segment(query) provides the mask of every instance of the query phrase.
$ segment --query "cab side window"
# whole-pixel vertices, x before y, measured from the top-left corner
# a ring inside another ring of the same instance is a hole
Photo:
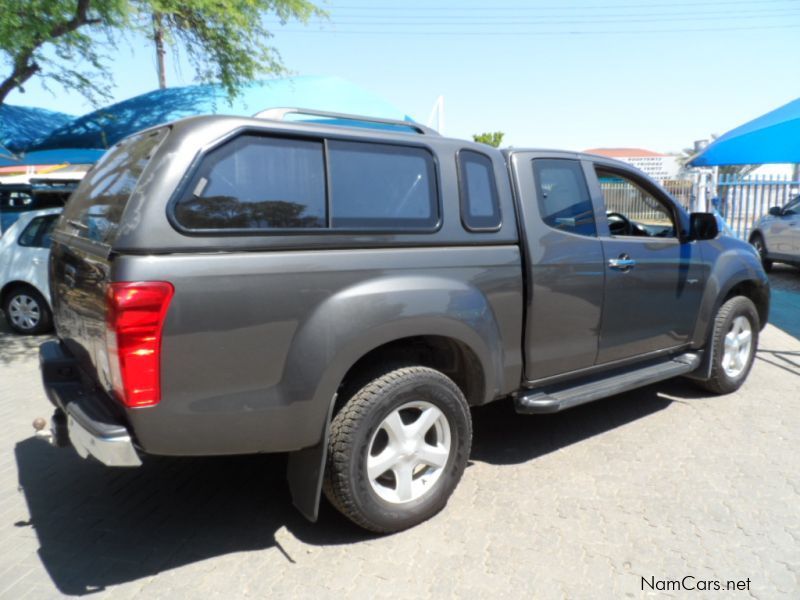
[[[596,167],[596,172],[604,200],[611,236],[656,237],[667,238],[676,236],[676,229],[672,212],[664,202],[634,179],[622,172]]]
[[[535,182],[541,219],[549,226],[560,231],[593,237],[597,235],[593,206],[580,161],[567,159],[533,159],[533,166]]]
[[[499,205],[499,199],[493,166],[490,158],[478,152],[467,150],[463,150],[458,153],[459,186],[461,198],[461,211],[463,223],[468,230],[475,231],[496,231],[501,226],[501,217]]]

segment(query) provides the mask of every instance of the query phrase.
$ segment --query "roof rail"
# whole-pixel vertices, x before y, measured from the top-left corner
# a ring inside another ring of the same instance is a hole
[[[266,109],[255,114],[254,118],[278,120],[285,120],[285,117],[290,114],[296,114],[327,118],[328,119],[387,125],[395,127],[402,127],[423,135],[440,135],[438,132],[431,128],[412,121],[407,121],[372,117],[368,116],[340,113],[293,107],[289,108],[282,107]]]

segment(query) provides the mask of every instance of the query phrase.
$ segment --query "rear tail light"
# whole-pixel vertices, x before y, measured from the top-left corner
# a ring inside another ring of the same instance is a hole
[[[107,327],[106,338],[113,390],[120,402],[130,408],[152,406],[160,402],[160,356],[162,328],[174,289],[169,282],[120,282],[109,284],[106,292],[107,310],[106,323]]]

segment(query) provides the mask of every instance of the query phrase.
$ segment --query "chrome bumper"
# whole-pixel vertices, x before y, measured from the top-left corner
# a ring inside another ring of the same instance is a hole
[[[70,413],[68,408],[67,425],[70,442],[81,457],[86,458],[90,455],[107,466],[123,466],[134,467],[142,464],[129,435],[108,437],[92,433],[86,428]]]
[[[76,360],[57,341],[50,341],[40,345],[40,364],[43,383],[46,394],[56,409],[53,419],[51,432],[39,432],[38,435],[59,446],[67,445],[67,438],[80,456],[86,458],[90,455],[105,465],[131,467],[142,464],[124,419],[109,406],[110,402],[101,392],[85,389],[78,377]],[[34,427],[40,431],[44,423],[44,419],[36,419],[41,422],[38,428],[35,422]]]

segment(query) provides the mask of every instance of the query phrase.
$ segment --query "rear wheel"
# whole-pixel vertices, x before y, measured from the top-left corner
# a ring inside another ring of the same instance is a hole
[[[770,272],[774,262],[767,258],[766,246],[762,234],[756,233],[751,237],[750,242],[759,254],[763,267],[766,272]]]
[[[443,508],[463,474],[471,446],[471,421],[468,405],[461,391],[453,381],[438,371],[425,367],[408,367],[391,371],[369,382],[351,397],[332,421],[324,489],[326,496],[336,508],[358,525],[375,532],[394,532],[411,527],[433,516]]]
[[[707,380],[700,384],[710,391],[720,394],[730,393],[739,389],[747,377],[752,366],[757,346],[760,324],[756,307],[749,298],[738,296],[730,299],[720,308],[714,321],[713,342],[713,354],[711,358],[711,377]]]
[[[44,333],[50,330],[52,326],[52,316],[47,302],[39,292],[28,286],[18,286],[6,294],[3,305],[3,310],[7,321],[12,330],[18,333],[31,335]]]

